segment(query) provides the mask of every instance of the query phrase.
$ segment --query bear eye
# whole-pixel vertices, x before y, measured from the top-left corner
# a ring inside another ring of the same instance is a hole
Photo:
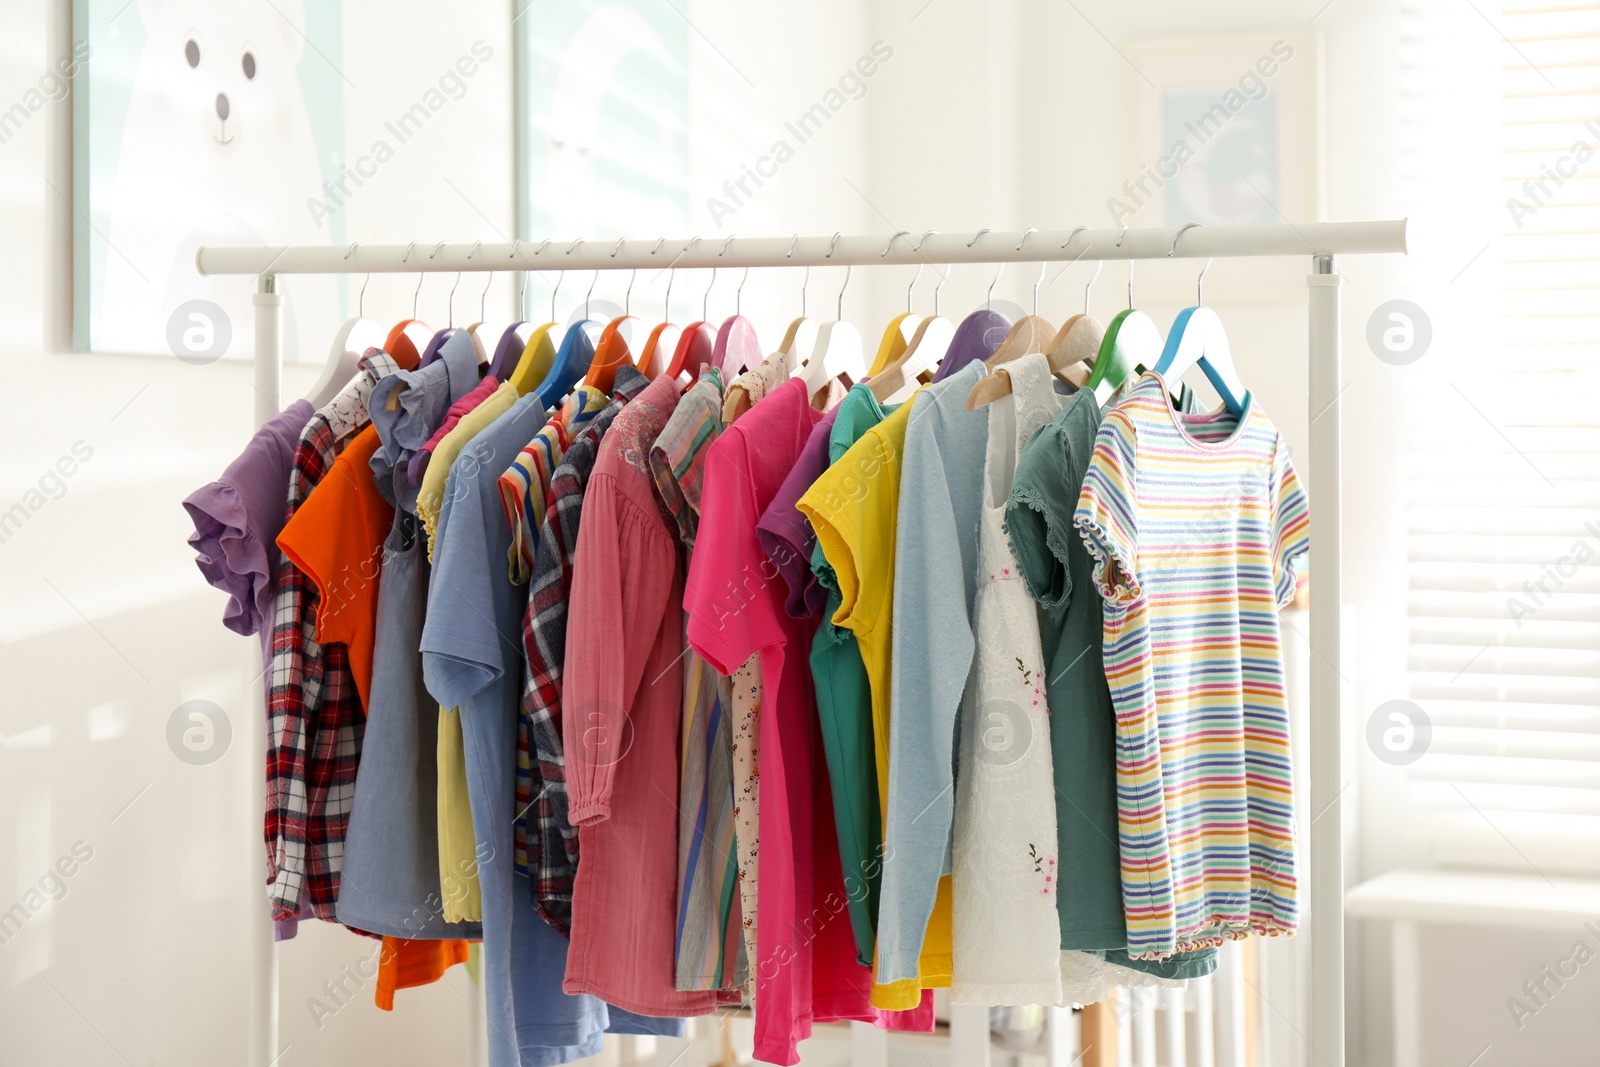
[[[256,62],[252,53],[246,50],[242,57],[242,65],[243,71],[247,79],[252,80],[256,74]]]
[[[192,68],[197,68],[200,61],[200,52],[198,44],[192,39],[186,42],[184,49],[185,56],[189,66]]]

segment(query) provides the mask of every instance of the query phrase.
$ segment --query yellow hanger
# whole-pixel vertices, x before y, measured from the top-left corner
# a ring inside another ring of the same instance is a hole
[[[556,296],[565,273],[558,272],[556,284],[552,291],[550,321],[535,328],[526,343],[517,365],[507,380],[513,385],[519,396],[532,392],[544,381],[554,363],[557,351],[556,344],[551,335],[558,325],[554,322]],[[534,252],[538,256],[550,242],[547,238]]]

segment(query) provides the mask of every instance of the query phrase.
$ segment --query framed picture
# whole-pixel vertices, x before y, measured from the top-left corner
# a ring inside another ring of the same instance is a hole
[[[248,279],[201,277],[193,266],[200,245],[342,242],[343,218],[319,226],[305,202],[341,175],[337,162],[343,147],[344,81],[332,58],[342,54],[340,0],[253,2],[249,0],[74,0],[74,38],[86,42],[90,57],[76,85],[74,108],[74,341],[76,349],[147,354],[174,351],[168,329],[192,327],[184,309],[200,299],[222,308],[235,342],[226,354],[247,355],[250,343],[251,299]],[[325,347],[339,319],[340,295],[334,278],[300,275],[288,281],[284,342],[287,358]]]
[[[1123,184],[1107,204],[1116,224],[1159,227],[1296,223],[1322,220],[1324,200],[1324,139],[1321,37],[1316,31],[1287,30],[1257,34],[1138,39],[1126,45],[1132,114],[1127,125]],[[1299,281],[1268,260],[1240,261],[1208,271],[1206,283],[1239,298],[1274,298],[1301,293]],[[1152,272],[1164,287],[1173,271]]]

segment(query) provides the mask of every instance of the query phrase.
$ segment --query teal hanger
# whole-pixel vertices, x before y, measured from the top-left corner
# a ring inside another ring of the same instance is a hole
[[[534,392],[539,401],[546,409],[554,408],[586,375],[593,358],[601,324],[588,318],[590,297],[599,274],[598,268],[584,301],[584,317],[567,328],[549,372]],[[581,239],[568,250],[568,255],[582,243]]]
[[[1190,368],[1198,364],[1219,395],[1228,411],[1235,415],[1242,413],[1247,392],[1232,363],[1230,344],[1216,311],[1203,305],[1201,282],[1212,260],[1208,259],[1197,280],[1197,305],[1181,310],[1175,320],[1154,371],[1171,385],[1178,382]],[[1174,255],[1181,234],[1196,224],[1191,223],[1180,228],[1168,256]]]
[[[1132,285],[1135,261],[1129,260],[1128,308],[1116,315],[1108,326],[1095,360],[1094,370],[1083,388],[1092,390],[1099,405],[1104,407],[1114,393],[1135,374],[1139,364],[1151,365],[1161,352],[1161,337],[1155,323],[1144,313],[1133,308]],[[1124,225],[1117,241],[1117,248],[1121,245],[1129,226]]]

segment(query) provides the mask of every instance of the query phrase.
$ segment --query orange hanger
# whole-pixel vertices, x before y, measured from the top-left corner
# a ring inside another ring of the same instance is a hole
[[[675,378],[687,374],[689,383],[698,377],[703,366],[712,365],[716,339],[716,330],[706,319],[709,295],[715,280],[716,268],[712,267],[712,275],[702,301],[702,319],[687,326],[680,337],[672,359],[665,372]],[[700,239],[696,235],[685,251]]]
[[[633,357],[621,328],[624,323],[635,321],[631,316],[624,315],[612,320],[603,330],[584,380],[586,384],[594,387],[609,395],[614,382],[616,370],[625,365],[633,366]]]

